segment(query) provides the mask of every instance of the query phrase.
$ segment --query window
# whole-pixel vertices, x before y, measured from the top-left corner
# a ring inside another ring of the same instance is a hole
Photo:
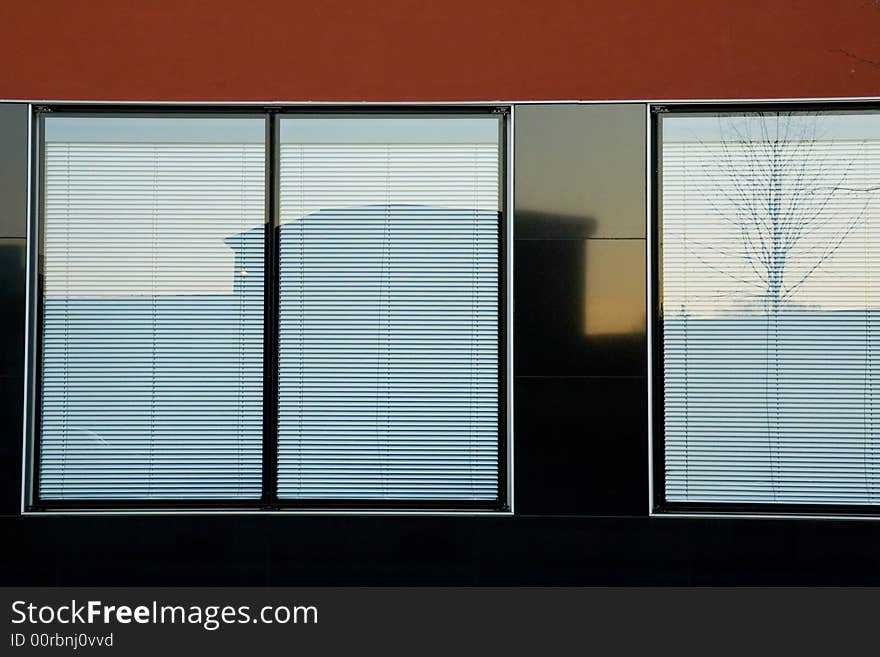
[[[656,405],[662,439],[657,494],[667,510],[709,509],[865,510],[880,503],[880,230],[880,113],[865,111],[789,111],[723,112],[677,111],[659,114],[659,307]]]
[[[280,124],[280,181],[281,197],[278,458],[278,494],[281,499],[492,500],[498,498],[499,410],[499,127],[496,118],[370,118],[337,116],[329,118],[283,117]]]
[[[128,118],[57,115],[45,117],[43,138],[42,281],[38,488],[40,500],[259,499],[261,495],[263,304],[262,280],[251,285],[251,272],[233,269],[232,247],[241,249],[257,279],[263,262],[265,124],[263,118]]]
[[[38,113],[40,199],[38,217],[40,285],[34,329],[36,352],[32,507],[37,508],[103,507],[386,508],[503,509],[506,415],[503,154],[504,114],[484,110],[438,113],[303,113],[278,111],[236,114],[56,112]]]

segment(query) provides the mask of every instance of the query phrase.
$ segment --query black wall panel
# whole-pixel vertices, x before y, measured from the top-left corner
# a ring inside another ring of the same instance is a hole
[[[880,521],[655,519],[647,517],[647,387],[644,339],[644,105],[595,107],[536,106],[517,111],[515,253],[515,517],[183,516],[88,516],[24,517],[20,515],[25,212],[26,194],[26,112],[22,106],[0,106],[0,142],[13,145],[0,151],[0,270],[2,286],[0,401],[4,423],[0,437],[0,583],[8,585],[246,584],[263,585],[368,584],[880,584]],[[539,175],[553,194],[531,194],[539,185]]]
[[[26,277],[25,271],[26,255],[26,240],[22,238],[0,238],[0,306],[3,310],[3,315],[0,319],[0,339],[4,348],[0,351],[0,377],[22,377],[24,372],[24,353]]]
[[[647,462],[646,239],[646,105],[574,105],[523,106],[515,109],[514,325],[516,510],[536,514],[645,514],[647,507]]]
[[[518,377],[515,384],[516,470],[516,509],[518,513],[541,515],[547,514],[642,515],[647,512],[648,470],[646,424],[645,377]]]
[[[645,517],[570,516],[497,518],[357,517],[200,517],[75,517],[3,519],[4,542],[0,543],[0,571],[6,585],[219,585],[285,585],[522,584],[527,585],[610,584],[880,584],[880,523],[868,522],[649,519]]]
[[[23,104],[0,104],[0,416],[2,422],[0,432],[0,514],[18,514],[21,508],[22,434],[24,375],[24,337],[25,331],[26,251],[28,186],[28,106]],[[11,516],[3,515],[4,521]]]
[[[647,105],[642,104],[614,104],[592,105],[551,104],[519,106],[515,108],[515,172],[516,238],[646,238],[645,206]]]

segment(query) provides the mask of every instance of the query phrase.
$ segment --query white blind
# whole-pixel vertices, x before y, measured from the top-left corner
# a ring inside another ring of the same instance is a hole
[[[666,499],[673,502],[785,503],[790,504],[880,504],[880,198],[880,117],[875,114],[770,114],[758,116],[728,115],[670,115],[662,120],[662,303],[663,395]]]
[[[46,117],[42,338],[39,493],[43,499],[163,499],[254,498],[261,496],[264,167],[264,119],[112,118]]]
[[[499,125],[496,116],[443,118],[284,118],[281,123],[281,228],[279,429],[278,492],[285,499],[492,500],[498,496],[499,371]]]

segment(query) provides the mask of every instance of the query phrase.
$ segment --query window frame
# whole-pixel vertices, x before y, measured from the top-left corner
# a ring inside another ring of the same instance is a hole
[[[671,502],[666,500],[663,341],[662,280],[662,116],[676,113],[707,114],[766,112],[824,112],[866,110],[880,112],[880,103],[860,100],[826,101],[767,102],[751,101],[738,102],[653,104],[649,106],[648,156],[649,182],[647,273],[649,278],[648,299],[649,375],[648,379],[650,484],[649,489],[649,515],[654,516],[835,517],[870,518],[880,517],[880,505],[705,502]]]
[[[28,289],[27,294],[25,368],[25,409],[22,513],[94,512],[167,513],[303,513],[512,514],[512,489],[510,473],[512,461],[512,361],[511,356],[512,260],[512,183],[513,111],[509,104],[450,105],[213,105],[200,107],[165,105],[57,105],[31,105],[30,121],[29,206],[27,252]],[[118,499],[96,500],[45,500],[39,494],[41,384],[42,362],[42,314],[44,294],[44,249],[43,212],[45,188],[44,123],[47,114],[68,116],[164,118],[169,117],[207,118],[262,117],[265,121],[265,227],[264,248],[262,482],[260,499],[228,499],[146,500]],[[498,487],[494,500],[279,499],[277,494],[279,314],[280,144],[279,124],[282,117],[294,115],[349,115],[353,117],[439,117],[497,115],[499,135],[498,288]]]

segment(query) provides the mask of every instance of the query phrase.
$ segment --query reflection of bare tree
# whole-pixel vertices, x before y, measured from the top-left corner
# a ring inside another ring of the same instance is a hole
[[[698,244],[712,259],[694,251],[706,266],[742,284],[770,313],[775,312],[798,291],[816,270],[831,257],[861,220],[865,209],[853,214],[850,207],[839,209],[830,205],[834,196],[864,193],[871,190],[847,186],[846,182],[854,160],[836,158],[828,148],[817,147],[822,137],[820,115],[785,112],[764,112],[719,119],[719,140],[717,144],[702,141],[707,157],[703,169],[709,182],[706,197],[716,216],[730,225],[739,239],[739,245]]]
[[[863,218],[868,203],[835,205],[831,200],[840,195],[858,195],[872,190],[846,185],[855,158],[851,150],[843,155],[835,155],[830,142],[821,132],[823,115],[786,112],[762,112],[719,118],[719,142],[702,142],[705,154],[704,173],[708,181],[706,197],[716,216],[731,226],[740,244],[723,245],[694,243],[689,249],[708,267],[737,282],[737,293],[758,300],[766,320],[765,343],[766,370],[764,389],[771,476],[775,496],[780,424],[779,327],[782,308],[835,253]]]

